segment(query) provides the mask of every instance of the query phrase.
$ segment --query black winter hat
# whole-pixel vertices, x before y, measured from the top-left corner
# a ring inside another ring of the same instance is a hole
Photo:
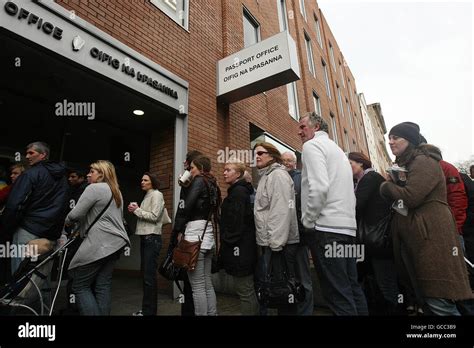
[[[404,122],[395,126],[390,130],[389,135],[393,135],[401,137],[405,139],[417,147],[421,142],[421,138],[420,129],[418,125],[414,123],[410,122]]]

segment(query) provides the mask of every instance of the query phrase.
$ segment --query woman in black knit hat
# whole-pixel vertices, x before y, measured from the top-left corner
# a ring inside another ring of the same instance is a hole
[[[419,290],[431,315],[460,315],[454,301],[473,298],[469,284],[463,254],[457,234],[456,225],[446,200],[446,185],[443,173],[437,159],[431,156],[422,140],[418,125],[410,122],[404,122],[393,127],[389,133],[389,145],[396,158],[396,163],[407,170],[405,186],[400,186],[392,182],[384,182],[380,188],[381,195],[394,201],[399,208],[408,208],[407,216],[398,213],[394,214],[391,225],[395,260],[399,274],[404,282]]]

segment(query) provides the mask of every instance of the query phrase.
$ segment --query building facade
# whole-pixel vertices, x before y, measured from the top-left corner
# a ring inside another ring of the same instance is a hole
[[[178,176],[183,170],[183,161],[188,150],[197,149],[211,158],[214,172],[224,194],[226,189],[222,174],[224,163],[220,154],[234,150],[250,150],[255,141],[264,140],[274,143],[282,150],[294,151],[299,157],[302,147],[298,133],[298,119],[307,112],[314,111],[329,123],[330,135],[345,152],[358,151],[369,153],[366,135],[371,128],[365,128],[355,79],[316,1],[292,0],[223,0],[201,1],[176,0],[106,1],[75,1],[69,0],[39,1],[1,0],[0,40],[4,78],[0,84],[1,109],[5,129],[11,129],[0,140],[0,165],[20,160],[27,143],[38,140],[47,141],[52,147],[52,159],[65,161],[71,167],[87,168],[96,159],[110,159],[116,166],[125,202],[142,200],[139,185],[143,172],[149,170],[158,174],[168,210],[175,211],[179,200]],[[231,103],[216,99],[216,66],[219,60],[271,37],[286,30],[295,43],[300,76],[297,80]],[[120,259],[118,268],[135,272],[140,269],[138,239],[133,237],[130,257]],[[162,236],[166,247],[172,227],[167,225]],[[134,218],[125,213],[126,218],[133,230]],[[168,286],[169,282],[160,281],[161,288]]]
[[[380,169],[381,173],[385,174],[385,170],[391,166],[392,161],[388,153],[385,139],[385,135],[387,131],[380,103],[374,103],[367,106],[369,118],[370,118],[373,132],[376,149],[377,157],[377,165]]]

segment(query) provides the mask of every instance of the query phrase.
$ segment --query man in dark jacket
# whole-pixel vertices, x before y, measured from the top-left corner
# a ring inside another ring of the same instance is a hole
[[[297,159],[293,152],[286,152],[282,154],[282,160],[294,183],[297,216],[300,241],[296,253],[296,261],[295,265],[296,275],[299,279],[305,289],[305,301],[297,304],[297,315],[312,315],[314,304],[312,284],[309,255],[309,250],[305,238],[306,230],[301,221],[301,171],[296,169],[297,163]]]
[[[57,240],[60,236],[64,222],[66,210],[68,185],[65,177],[66,169],[64,165],[49,161],[49,146],[42,142],[34,142],[27,146],[26,156],[31,168],[20,175],[12,188],[3,216],[4,227],[13,234],[13,245],[25,245],[31,240],[43,238],[53,241]],[[22,258],[12,258],[12,274],[16,271]]]
[[[472,262],[474,262],[474,181],[466,174],[460,173],[462,180],[464,184],[467,197],[468,203],[466,211],[466,219],[462,231],[463,236],[465,245],[465,253],[467,258]],[[474,275],[473,277],[474,270],[470,269],[470,276],[471,288],[474,288]]]

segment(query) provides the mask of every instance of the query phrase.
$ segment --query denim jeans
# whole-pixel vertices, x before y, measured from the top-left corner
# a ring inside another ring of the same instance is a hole
[[[356,243],[355,237],[336,233],[324,232],[315,230],[314,233],[308,234],[308,245],[312,255],[319,281],[320,281],[322,293],[328,304],[332,312],[336,315],[368,315],[368,311],[366,299],[357,278],[356,257],[350,257],[327,257],[325,256],[326,246],[331,247],[336,243],[336,248],[340,245],[352,245]]]
[[[259,309],[257,300],[255,292],[254,281],[254,274],[241,277],[233,276],[233,279],[235,290],[240,299],[241,315],[258,315]]]
[[[196,268],[192,271],[187,272],[190,283],[192,288],[195,313],[196,316],[207,316],[205,315],[213,316],[217,315],[216,297],[211,277],[211,273],[213,250],[201,250],[198,257]]]
[[[21,228],[19,228],[14,232],[13,237],[12,244],[18,246],[22,245],[26,245],[29,241],[36,239],[40,238],[39,237]],[[18,268],[23,259],[23,257],[12,257],[11,260],[11,268],[12,276]]]
[[[141,241],[140,245],[141,251],[141,269],[143,273],[143,290],[142,307],[143,315],[157,315],[157,277],[158,259],[162,244],[162,239],[161,235],[153,234],[149,235],[144,235],[140,236]]]
[[[299,280],[303,286],[305,290],[305,300],[302,302],[297,304],[297,315],[313,315],[314,303],[312,283],[310,264],[309,254],[309,250],[307,246],[300,244],[296,251],[296,256],[295,271],[297,280]]]
[[[428,308],[431,313],[430,314],[441,316],[460,316],[459,312],[454,301],[449,300],[440,298],[425,298],[425,302]]]
[[[78,308],[81,315],[110,315],[111,305],[111,293],[112,275],[115,263],[119,257],[121,250],[111,255],[86,265],[79,266],[69,271],[73,281],[72,289],[74,293]]]

